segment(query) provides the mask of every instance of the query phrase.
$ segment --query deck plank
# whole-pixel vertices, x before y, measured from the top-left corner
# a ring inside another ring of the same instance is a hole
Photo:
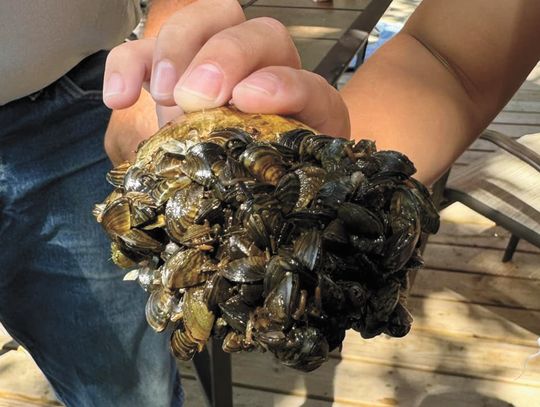
[[[471,150],[467,150],[455,161],[458,163],[469,165],[469,164],[478,162],[479,159],[485,157],[486,152],[480,151]]]
[[[494,275],[533,280],[540,280],[540,255],[533,253],[521,252],[516,254],[513,262],[501,263],[502,251],[498,249],[486,248],[480,250],[474,247],[460,246],[452,246],[433,242],[427,246],[424,257],[426,267],[442,270],[475,273],[489,275]]]
[[[523,135],[536,133],[540,133],[540,126],[530,125],[514,124],[510,124],[492,123],[487,127],[500,132],[507,135],[515,138]]]
[[[461,375],[504,382],[511,382],[522,373],[523,364],[527,357],[537,350],[533,347],[506,343],[487,339],[471,338],[455,336],[443,336],[413,328],[412,332],[405,337],[400,339],[381,336],[368,340],[362,339],[358,333],[352,332],[348,333],[341,353],[332,353],[333,357],[341,357],[344,363],[349,360],[358,360],[390,366],[403,367],[430,372],[453,375]],[[522,375],[517,383],[540,388],[540,363],[531,363]]]
[[[510,233],[500,226],[494,226],[483,224],[468,223],[464,224],[460,223],[449,222],[442,220],[440,229],[438,233],[429,237],[429,243],[445,244],[452,246],[465,246],[477,249],[484,249],[482,248],[504,250],[507,246]],[[516,252],[540,253],[540,248],[537,247],[525,241],[520,241],[517,248]]]
[[[504,123],[524,125],[531,125],[540,126],[540,112],[536,111],[532,112],[515,112],[504,110],[498,114],[494,120],[494,123]]]
[[[31,357],[21,348],[20,350],[7,352],[0,357],[0,406],[5,405],[21,407],[24,405],[31,406],[56,406],[60,405],[57,400],[52,389],[44,377]],[[12,338],[1,337],[5,343]]]
[[[408,301],[409,308],[414,318],[414,329],[435,333],[444,337],[450,336],[457,337],[479,338],[528,346],[532,348],[537,347],[537,340],[540,335],[540,312],[503,307],[469,304],[463,302],[447,301],[429,297],[425,298],[410,297]]]
[[[456,301],[461,301],[473,304],[494,305],[540,311],[540,280],[518,279],[499,276],[476,274],[462,272],[435,270],[427,268],[418,272],[412,291],[413,295]],[[540,255],[537,256],[540,261]]]

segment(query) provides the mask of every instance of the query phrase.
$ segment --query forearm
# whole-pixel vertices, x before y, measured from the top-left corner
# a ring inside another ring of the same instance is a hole
[[[384,46],[367,61],[343,91],[351,116],[353,137],[375,137],[380,148],[390,148],[403,151],[413,159],[418,168],[418,178],[429,184],[440,176],[492,120],[504,106],[537,62],[540,55],[537,24],[540,17],[540,2],[496,0],[424,0],[408,21],[402,32]]]
[[[342,95],[348,107],[351,120],[351,133],[356,139],[367,138],[376,140],[378,149],[392,149],[404,152],[412,159],[418,170],[417,176],[422,182],[430,183],[443,173],[477,135],[485,123],[478,116],[474,105],[462,86],[452,75],[433,55],[409,35],[399,34],[370,58],[350,81],[342,91]]]

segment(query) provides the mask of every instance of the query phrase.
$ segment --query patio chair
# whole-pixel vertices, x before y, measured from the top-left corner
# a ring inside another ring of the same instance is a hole
[[[540,248],[540,133],[523,136],[516,141],[501,133],[491,130],[485,130],[479,138],[490,142],[504,150],[493,154],[486,154],[486,157],[464,168],[452,168],[452,178],[449,179],[450,170],[434,187],[434,200],[440,202],[439,208],[443,209],[455,202],[460,202],[511,232],[511,237],[501,261],[506,262],[511,260],[520,239],[523,239]]]

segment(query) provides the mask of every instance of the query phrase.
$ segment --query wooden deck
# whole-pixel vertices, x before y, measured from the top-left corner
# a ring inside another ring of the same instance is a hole
[[[364,340],[354,332],[348,334],[341,353],[333,353],[328,363],[318,370],[309,374],[302,374],[276,364],[269,355],[252,353],[232,356],[235,407],[331,407],[359,406],[448,407],[508,406],[525,407],[540,406],[540,359],[532,360],[518,380],[526,357],[539,350],[537,339],[540,335],[540,249],[521,241],[512,263],[503,264],[500,260],[508,238],[507,232],[461,206],[455,204],[442,213],[443,222],[440,232],[430,239],[425,256],[426,268],[418,274],[409,302],[415,321],[411,333],[403,339],[391,339],[382,336],[371,340]],[[0,407],[45,406],[58,405],[47,383],[28,355],[23,350],[0,356]],[[490,127],[516,137],[540,131],[540,64],[519,91]],[[182,372],[187,407],[198,407],[204,405],[190,364],[184,364]],[[496,149],[479,140],[456,163],[457,167],[464,166]],[[0,333],[0,347],[8,340]],[[403,4],[410,8],[414,1],[404,0]]]

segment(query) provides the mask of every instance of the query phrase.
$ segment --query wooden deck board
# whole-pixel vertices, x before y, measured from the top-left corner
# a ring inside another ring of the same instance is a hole
[[[537,339],[540,335],[539,312],[504,307],[480,305],[454,301],[447,301],[429,297],[420,298],[411,296],[408,302],[409,307],[414,318],[414,329],[436,333],[442,338],[451,337],[458,337],[479,338],[528,346],[532,349],[537,347]]]
[[[521,279],[483,274],[473,274],[466,272],[435,270],[427,268],[418,272],[412,291],[412,295],[467,302],[472,304],[493,305],[531,310],[540,311],[540,280]]]
[[[530,112],[517,112],[504,109],[501,113],[499,113],[494,120],[494,123],[505,123],[525,125],[531,125],[540,126],[540,112],[536,111]]]
[[[56,406],[60,405],[56,400],[54,393],[33,360],[23,349],[16,351],[10,351],[0,356],[0,406],[11,406],[15,407],[32,406]],[[0,336],[0,343],[7,343],[11,338],[4,336]]]
[[[498,381],[511,382],[521,373],[523,364],[518,361],[524,361],[535,349],[528,346],[496,342],[488,339],[471,338],[455,336],[442,337],[438,334],[420,330],[413,330],[409,335],[401,339],[382,337],[366,340],[362,339],[359,334],[352,332],[348,333],[342,352],[335,356],[347,360],[358,360],[385,365],[409,368],[422,371],[454,375],[465,375],[481,379],[486,379]],[[531,364],[517,383],[536,387],[540,387],[540,364]]]
[[[502,228],[493,224],[457,223],[445,221],[443,219],[439,232],[429,238],[430,243],[442,244],[446,244],[450,246],[465,246],[473,248],[504,249],[506,248],[510,236],[509,232]],[[525,241],[520,241],[516,252],[540,253],[540,248],[537,247]]]
[[[535,280],[540,279],[540,269],[539,265],[540,257],[539,253],[530,253],[522,252],[516,254],[515,261],[506,263],[501,262],[503,252],[501,249],[487,248],[479,249],[475,247],[461,246],[452,246],[444,244],[433,243],[428,245],[424,257],[426,267],[435,269],[491,275],[507,276],[508,277]]]
[[[506,124],[497,123],[493,123],[488,126],[489,128],[503,133],[515,138],[527,134],[540,133],[540,126],[536,125],[509,124],[505,123]]]

